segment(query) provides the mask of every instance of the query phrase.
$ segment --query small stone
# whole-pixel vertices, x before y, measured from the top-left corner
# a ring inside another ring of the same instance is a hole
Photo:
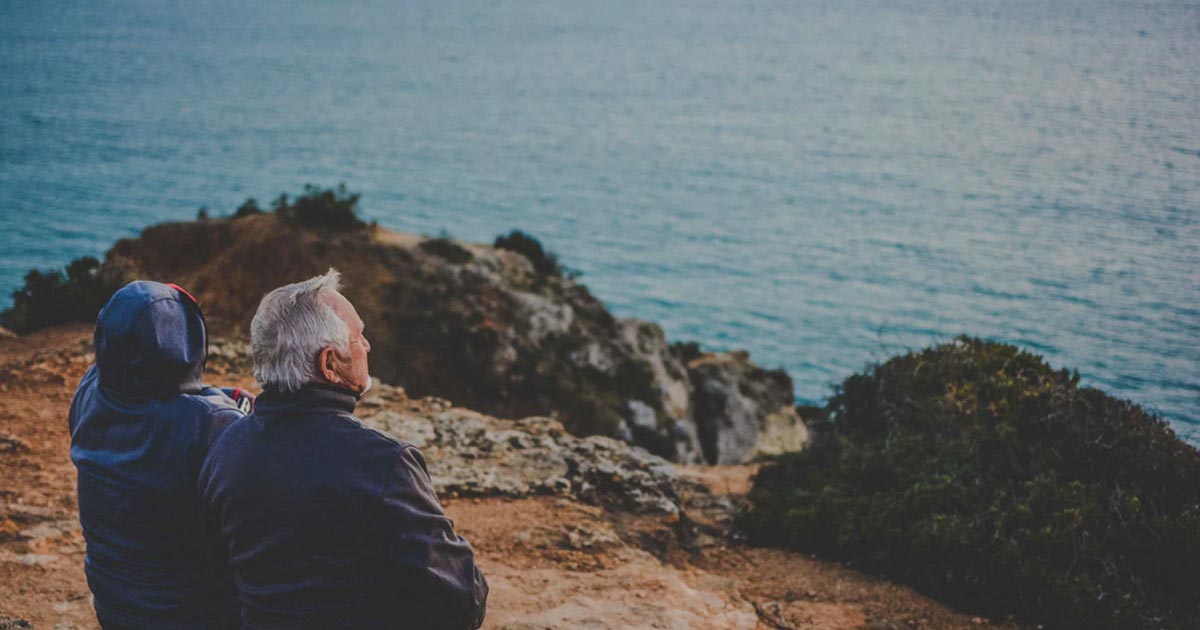
[[[28,442],[15,436],[7,435],[0,435],[0,453],[21,453],[30,451],[31,448]]]

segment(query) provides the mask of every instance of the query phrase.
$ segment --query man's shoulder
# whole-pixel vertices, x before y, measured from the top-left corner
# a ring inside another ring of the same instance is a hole
[[[176,431],[190,431],[197,427],[206,431],[214,425],[223,426],[244,415],[234,402],[218,390],[208,388],[195,393],[181,393],[165,398],[145,400],[125,400],[105,388],[100,382],[97,368],[93,364],[82,378],[73,397],[70,413],[72,428],[84,416],[125,417],[143,419],[164,419],[164,426]]]
[[[237,433],[265,431],[287,440],[317,440],[323,442],[332,450],[349,450],[361,455],[389,453],[401,454],[416,450],[416,445],[374,428],[352,414],[339,413],[298,414],[293,416],[263,415],[252,412],[233,424],[228,430]]]
[[[399,491],[409,493],[416,487],[432,493],[430,476],[425,458],[416,445],[374,428],[353,415],[340,416],[339,429],[347,438],[349,448],[338,449],[348,454],[345,470],[353,485],[373,502]]]
[[[219,389],[206,387],[199,392],[181,394],[174,399],[195,409],[212,414],[229,411],[241,412],[235,402]]]
[[[200,424],[199,429],[203,438],[210,446],[216,437],[245,416],[232,400],[218,390],[209,391],[207,388],[199,393],[186,393],[167,400],[163,404],[169,408],[173,407]]]
[[[340,431],[344,433],[348,439],[360,444],[365,448],[385,452],[391,452],[398,455],[418,450],[416,446],[391,434],[376,429],[354,415],[348,414],[338,414],[335,421],[338,425]]]

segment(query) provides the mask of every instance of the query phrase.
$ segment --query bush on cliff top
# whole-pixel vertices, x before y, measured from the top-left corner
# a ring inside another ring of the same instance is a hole
[[[310,184],[305,185],[303,194],[293,202],[289,203],[287,194],[282,194],[274,201],[273,210],[281,218],[307,228],[336,231],[360,228],[366,225],[357,215],[357,205],[360,198],[359,194],[349,192],[344,183],[335,188],[322,189]],[[249,199],[238,211],[240,216],[244,211],[247,215],[255,213],[246,206],[253,200]]]
[[[27,273],[23,287],[13,292],[13,306],[0,314],[0,323],[14,331],[22,334],[43,328],[68,322],[94,322],[98,313],[115,291],[125,284],[129,278],[121,269],[105,268],[95,257],[83,257],[73,261],[63,270],[31,270]]]
[[[453,264],[463,264],[471,261],[474,257],[469,250],[456,243],[449,236],[440,236],[442,237],[433,238],[422,241],[419,246],[422,250],[437,256]]]
[[[555,255],[549,251],[534,237],[520,230],[512,230],[509,234],[498,236],[494,242],[494,247],[515,252],[522,255],[531,262],[536,272],[540,274],[554,276],[561,276],[563,271]]]
[[[1160,420],[1135,405],[1078,385],[1078,376],[1049,368],[1040,358],[1007,345],[961,337],[957,342],[898,357],[843,382],[829,403],[828,439],[807,451],[779,457],[756,475],[751,507],[741,522],[753,542],[815,553],[902,580],[927,593],[981,613],[1006,614],[1057,629],[1119,630],[1200,628],[1200,601],[1195,586],[1200,567],[1200,453],[1182,441]]]
[[[236,219],[240,219],[264,213],[258,206],[257,200],[253,197],[249,197],[234,211],[233,218]]]

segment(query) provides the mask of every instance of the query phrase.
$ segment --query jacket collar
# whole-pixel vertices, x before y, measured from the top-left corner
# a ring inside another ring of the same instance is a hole
[[[303,415],[333,412],[353,413],[359,397],[351,390],[331,385],[312,383],[294,392],[284,392],[272,389],[265,390],[254,400],[255,415]]]

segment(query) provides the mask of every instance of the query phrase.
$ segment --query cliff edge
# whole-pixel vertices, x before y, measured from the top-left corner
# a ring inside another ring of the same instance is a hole
[[[505,420],[464,408],[440,398],[411,396],[402,389],[382,384],[363,401],[357,413],[369,424],[421,445],[445,507],[459,529],[471,542],[492,587],[484,629],[510,630],[662,628],[676,630],[862,630],[1015,628],[1006,624],[959,614],[905,588],[796,553],[744,546],[730,530],[730,516],[742,504],[756,466],[691,466],[675,464],[612,438],[572,436],[555,419],[541,416]],[[79,529],[66,416],[73,389],[92,360],[89,325],[71,325],[0,340],[0,628],[93,630],[97,628],[83,571],[84,543]],[[243,341],[213,339],[207,379],[216,384],[251,385]]]

